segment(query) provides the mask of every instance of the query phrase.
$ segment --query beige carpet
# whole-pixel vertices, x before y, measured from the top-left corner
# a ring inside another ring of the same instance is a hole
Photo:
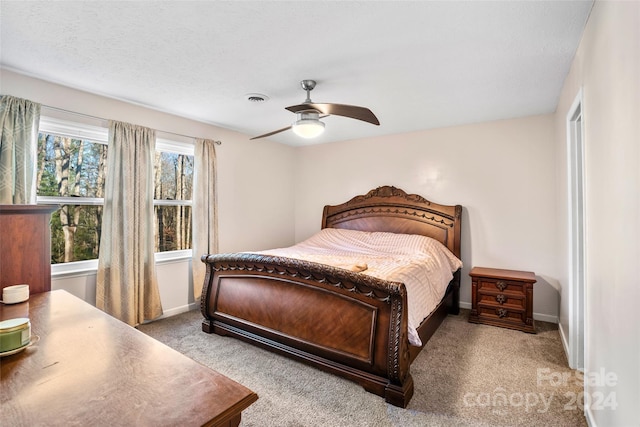
[[[582,381],[568,367],[556,325],[538,322],[538,334],[534,335],[506,329],[467,323],[468,311],[462,310],[461,315],[448,317],[412,365],[411,371],[415,384],[415,393],[407,408],[401,409],[385,403],[383,398],[366,392],[357,384],[234,339],[201,332],[201,312],[194,311],[140,326],[139,329],[193,359],[247,386],[259,395],[259,400],[243,412],[241,426],[403,426],[587,426],[578,398],[582,390]]]

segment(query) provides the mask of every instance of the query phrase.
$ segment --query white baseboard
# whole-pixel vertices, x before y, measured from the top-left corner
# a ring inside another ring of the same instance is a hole
[[[199,308],[199,302],[194,302],[187,305],[182,306],[173,308],[166,310],[164,310],[163,315],[160,316],[157,320],[173,316]]]
[[[540,313],[535,313],[534,311],[533,316],[534,320],[537,320],[546,322],[550,323],[559,324],[559,320],[558,316],[556,316]]]
[[[597,425],[593,417],[593,414],[590,408],[589,406],[589,408],[585,408],[584,415],[586,419],[587,423],[589,427],[597,427]]]
[[[537,320],[552,323],[558,324],[559,320],[557,316],[540,313],[533,313],[534,320]],[[471,309],[472,307],[470,302],[465,302],[461,301],[459,304],[460,308],[467,309]]]
[[[570,357],[569,347],[568,340],[568,334],[564,329],[562,325],[563,324],[559,324],[559,332],[564,351],[567,358],[567,360],[571,360]],[[571,363],[568,364],[571,365]]]

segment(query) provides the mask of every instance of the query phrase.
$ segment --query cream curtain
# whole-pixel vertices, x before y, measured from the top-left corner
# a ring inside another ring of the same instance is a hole
[[[31,101],[10,96],[2,95],[0,101],[0,204],[36,204],[36,180],[37,142],[41,105]]]
[[[102,229],[97,277],[96,298],[96,307],[133,326],[160,316],[162,311],[155,270],[154,247],[153,175],[155,142],[155,130],[126,123],[109,121],[108,161]]]
[[[193,219],[193,230],[192,249],[193,253],[192,268],[192,274],[194,297],[197,301],[201,296],[206,268],[200,259],[203,254],[213,254],[218,252],[218,230],[216,176],[216,154],[214,141],[205,139],[196,139],[194,158],[193,201],[192,215]]]

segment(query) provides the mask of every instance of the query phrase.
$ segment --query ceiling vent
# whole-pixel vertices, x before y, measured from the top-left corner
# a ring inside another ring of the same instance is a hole
[[[256,93],[250,93],[245,95],[245,97],[249,102],[256,103],[261,103],[266,101],[270,99],[267,95]]]

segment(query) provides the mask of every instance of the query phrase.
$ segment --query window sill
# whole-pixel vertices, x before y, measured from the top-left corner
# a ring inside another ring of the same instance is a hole
[[[192,258],[192,249],[187,249],[189,250],[184,250],[164,252],[156,253],[155,256],[156,265],[169,263],[174,262],[187,260]]]
[[[73,262],[68,263],[54,264],[51,265],[51,273],[52,279],[91,275],[96,273],[98,266],[98,259],[94,260],[90,260]]]
[[[96,274],[98,267],[98,260],[88,260],[84,261],[80,261],[60,264],[51,264],[51,273],[52,279],[67,278],[92,275]],[[155,261],[156,265],[160,265],[178,262],[183,262],[192,258],[192,250],[187,250],[173,251],[157,253],[155,255]]]

